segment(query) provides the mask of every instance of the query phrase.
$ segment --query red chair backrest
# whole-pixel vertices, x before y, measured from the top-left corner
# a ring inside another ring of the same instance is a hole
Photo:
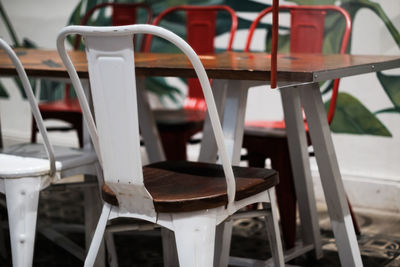
[[[237,28],[238,20],[234,10],[229,7],[224,5],[204,6],[195,6],[181,5],[183,6],[178,6],[167,9],[158,15],[153,21],[153,25],[157,25],[169,14],[179,11],[186,11],[186,21],[187,41],[198,54],[210,54],[215,52],[214,41],[216,34],[216,29],[217,11],[224,11],[229,13],[231,17],[231,26],[229,39],[226,51],[231,51],[235,33]],[[205,108],[203,94],[199,83],[197,79],[192,79],[188,79],[188,96],[185,102],[185,108],[201,109]],[[150,51],[152,36],[148,36],[145,43],[144,51]]]
[[[337,6],[293,6],[281,5],[278,10],[289,10],[291,15],[290,51],[294,53],[322,53],[324,30],[324,24],[327,11],[333,11],[342,15],[346,23],[345,29],[341,43],[340,53],[345,53],[350,36],[351,28],[351,18],[347,11]],[[263,17],[272,12],[273,7],[269,7],[260,12],[250,27],[244,51],[249,51],[254,32],[258,24]],[[335,108],[339,85],[339,79],[335,79],[332,91],[332,95],[328,113],[328,122],[330,123],[333,119]]]

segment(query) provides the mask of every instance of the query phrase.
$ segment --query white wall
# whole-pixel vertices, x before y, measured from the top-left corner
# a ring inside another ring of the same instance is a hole
[[[23,38],[28,38],[42,48],[56,49],[56,37],[61,28],[66,25],[72,11],[79,1],[77,0],[70,0],[66,1],[60,0],[42,0],[38,1],[18,0],[7,0],[1,1],[17,34],[19,40],[21,43]],[[10,99],[4,99],[0,98],[0,111],[2,131],[4,138],[8,138],[20,140],[26,140],[30,137],[31,118],[27,101],[23,100],[18,90],[10,78],[1,78],[2,83],[6,86],[10,95]],[[74,132],[67,134],[52,134],[53,138],[58,144],[73,145],[77,144]],[[11,44],[12,41],[2,20],[0,22],[0,37]]]

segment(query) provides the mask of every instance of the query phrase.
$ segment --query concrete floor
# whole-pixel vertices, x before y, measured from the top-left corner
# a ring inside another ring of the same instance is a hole
[[[358,239],[363,260],[364,266],[400,266],[400,215],[355,208],[355,212],[362,232]],[[83,227],[82,192],[75,188],[71,189],[63,186],[56,186],[42,192],[40,202],[39,218],[38,225],[46,225],[58,230],[63,229],[61,232],[73,240],[73,242],[83,247],[84,241]],[[160,235],[158,230],[151,231],[119,233],[114,235],[117,248],[120,266],[162,266],[162,252]],[[231,251],[231,255],[236,256],[266,259],[270,256],[262,219],[253,219],[251,220],[241,220],[235,222]],[[326,207],[323,203],[318,203],[320,224],[323,243],[324,257],[317,261],[311,256],[302,256],[290,262],[291,265],[300,266],[340,266],[327,214]],[[34,261],[34,266],[79,266],[83,263],[71,254],[47,239],[42,233],[37,233]],[[5,234],[6,246],[0,257],[0,266],[11,266],[8,236],[7,218],[5,209],[1,209],[2,227]]]

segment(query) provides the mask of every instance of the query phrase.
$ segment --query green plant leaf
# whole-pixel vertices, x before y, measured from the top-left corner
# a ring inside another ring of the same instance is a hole
[[[150,77],[145,79],[145,86],[147,90],[159,96],[161,102],[162,100],[163,102],[163,98],[166,97],[170,99],[172,101],[177,104],[179,103],[179,99],[175,96],[179,95],[182,96],[182,92],[177,88],[169,85],[168,83],[167,85],[165,78],[161,77]]]
[[[40,93],[39,99],[47,101],[54,101],[62,99],[64,96],[65,87],[65,83],[61,82],[54,81],[48,80],[41,80],[41,84]]]
[[[382,21],[390,33],[399,48],[400,46],[400,33],[386,14],[379,3],[380,2],[374,2],[367,0],[342,0],[342,2],[341,6],[346,9],[349,13],[353,21],[359,10],[365,8],[369,9],[377,15]]]
[[[395,108],[400,109],[400,76],[388,75],[386,75],[380,72],[377,72],[377,77],[387,95],[395,107]]]
[[[375,112],[374,114],[389,113],[400,113],[400,108],[393,107],[395,108],[388,108],[380,110]]]
[[[380,120],[364,106],[361,102],[351,95],[347,93],[338,93],[338,99],[337,99],[335,115],[333,120],[331,124],[331,130],[336,133],[343,133],[363,135],[370,135],[390,137],[393,135],[390,132]],[[324,104],[326,109],[328,108],[330,101]]]

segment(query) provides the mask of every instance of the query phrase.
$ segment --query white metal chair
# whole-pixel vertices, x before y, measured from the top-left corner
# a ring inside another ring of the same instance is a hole
[[[156,26],[146,25],[132,25],[116,27],[102,27],[70,26],[63,29],[57,38],[57,49],[68,71],[79,100],[94,146],[103,168],[105,182],[102,193],[105,204],[84,265],[92,267],[108,221],[120,217],[128,217],[142,219],[162,226],[174,231],[177,245],[180,266],[213,266],[215,231],[217,225],[241,208],[251,203],[262,202],[271,203],[274,226],[271,245],[275,266],[284,266],[277,218],[274,188],[278,181],[277,173],[272,170],[236,167],[232,167],[225,147],[222,130],[207,75],[202,64],[193,49],[181,38],[169,31]],[[222,165],[188,162],[161,162],[142,167],[140,153],[140,143],[137,104],[137,94],[135,76],[134,53],[132,39],[134,34],[151,34],[163,38],[177,46],[190,60],[201,83],[217,143]],[[79,33],[84,39],[89,67],[89,75],[96,122],[94,120],[85,96],[77,73],[65,49],[64,43],[66,36]]]
[[[44,145],[27,143],[23,144],[13,145],[0,150],[0,192],[5,194],[8,213],[13,266],[32,266],[36,225],[39,196],[39,192],[61,178],[79,174],[89,174],[94,175],[101,174],[98,163],[96,154],[91,150],[85,150],[62,147],[53,147],[50,143],[47,133],[28,79],[22,65],[13,50],[9,47],[7,43],[0,39],[0,48],[6,52],[12,61],[16,68],[18,75],[21,80],[30,105],[32,113],[43,139]],[[83,250],[79,251],[74,251],[77,257],[84,254]],[[93,188],[95,193],[98,188]]]
[[[33,258],[33,251],[35,235],[37,211],[38,207],[39,191],[47,186],[60,177],[60,173],[61,163],[55,161],[54,152],[47,135],[37,105],[36,101],[26,74],[19,60],[13,51],[6,42],[0,39],[0,46],[9,56],[16,68],[22,83],[30,104],[31,110],[42,135],[48,159],[41,159],[4,154],[0,154],[0,192],[5,194],[8,213],[12,254],[13,266],[31,266]]]

